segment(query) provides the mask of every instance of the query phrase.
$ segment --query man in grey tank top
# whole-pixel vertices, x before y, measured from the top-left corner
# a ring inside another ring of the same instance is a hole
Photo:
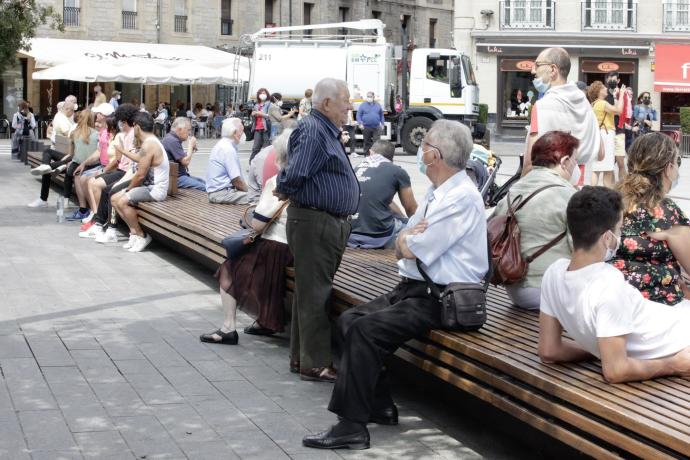
[[[136,206],[140,202],[163,201],[167,195],[169,179],[169,165],[166,153],[162,145],[153,133],[154,121],[149,113],[139,112],[134,121],[134,135],[140,146],[138,168],[127,189],[120,192],[112,197],[112,203],[118,213],[127,224],[130,230],[129,240],[123,247],[131,252],[140,252],[147,247],[151,240],[151,236],[144,233],[138,221]]]

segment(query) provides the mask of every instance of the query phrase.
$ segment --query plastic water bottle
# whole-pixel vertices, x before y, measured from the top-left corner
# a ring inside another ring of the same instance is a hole
[[[60,196],[57,201],[57,207],[56,218],[58,223],[62,223],[65,221],[64,212],[64,197]]]

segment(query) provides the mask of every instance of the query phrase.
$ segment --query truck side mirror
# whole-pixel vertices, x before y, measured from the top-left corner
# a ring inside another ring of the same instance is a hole
[[[462,80],[461,66],[457,65],[450,68],[450,78],[449,80],[451,92],[451,97],[460,97],[463,89]]]

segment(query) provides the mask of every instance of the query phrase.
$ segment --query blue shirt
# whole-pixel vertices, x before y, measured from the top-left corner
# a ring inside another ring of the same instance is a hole
[[[452,282],[479,282],[485,275],[488,270],[487,237],[486,220],[483,201],[476,187],[465,171],[460,171],[447,180],[437,188],[431,187],[426,196],[426,203],[418,207],[417,211],[409,220],[406,228],[412,228],[426,216],[429,225],[424,232],[406,237],[406,242],[410,250],[423,264],[425,270],[434,283],[446,285]],[[405,277],[423,281],[414,259],[399,259],[398,266],[400,275]]]
[[[304,117],[290,136],[289,142],[288,165],[279,173],[276,190],[286,195],[293,201],[303,206],[316,208],[337,215],[351,215],[357,211],[360,193],[358,182],[340,139],[340,130],[324,115],[314,108],[309,117]]]
[[[177,135],[176,133],[172,131],[165,135],[161,142],[167,154],[169,161],[174,161],[179,163],[181,159],[182,159],[188,155],[183,148],[181,139]],[[188,176],[189,174],[186,167],[180,163],[178,171],[180,176]]]
[[[384,117],[382,107],[377,103],[362,102],[357,111],[357,122],[364,125],[365,128],[377,128],[384,124]]]
[[[207,194],[232,187],[232,180],[238,177],[242,178],[241,164],[234,143],[227,138],[222,138],[211,150],[207,172],[206,187]]]
[[[644,120],[657,121],[657,114],[656,110],[649,106],[646,106],[642,104],[634,105],[633,116],[634,120],[639,122],[643,122]]]

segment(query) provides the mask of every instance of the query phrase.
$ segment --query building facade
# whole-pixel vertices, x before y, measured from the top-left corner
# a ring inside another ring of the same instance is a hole
[[[351,21],[368,18],[378,18],[387,25],[385,32],[388,41],[397,45],[401,44],[401,17],[407,20],[411,43],[419,47],[452,47],[453,0],[257,0],[41,0],[42,4],[51,5],[63,15],[65,29],[62,33],[44,26],[37,31],[37,37],[91,40],[201,45],[250,54],[251,48],[243,37],[265,27],[273,27]],[[82,100],[86,95],[86,85],[63,81],[55,83],[32,81],[31,76],[34,70],[31,60],[21,59],[0,77],[0,90],[3,96],[0,113],[10,117],[16,108],[16,100],[27,97],[37,110],[44,114],[48,94],[51,90],[51,100],[55,101],[67,94],[78,94]],[[115,88],[122,92],[124,101],[138,101],[142,94],[149,110],[159,101],[211,102],[231,99],[228,88],[213,86],[160,85],[143,89],[139,85],[104,83],[102,85],[107,95]]]
[[[690,60],[690,0],[456,0],[455,46],[472,57],[480,87],[480,101],[489,106],[490,120],[501,134],[524,135],[530,106],[538,96],[532,84],[531,66],[541,49],[556,46],[567,48],[571,57],[571,71],[568,80],[589,83],[604,78],[608,71],[618,71],[623,83],[632,88],[635,98],[644,91],[651,92],[653,105],[660,115],[660,129],[673,129],[679,125],[679,107],[690,106],[690,75],[682,70],[681,64]],[[683,63],[674,62],[679,58]]]

